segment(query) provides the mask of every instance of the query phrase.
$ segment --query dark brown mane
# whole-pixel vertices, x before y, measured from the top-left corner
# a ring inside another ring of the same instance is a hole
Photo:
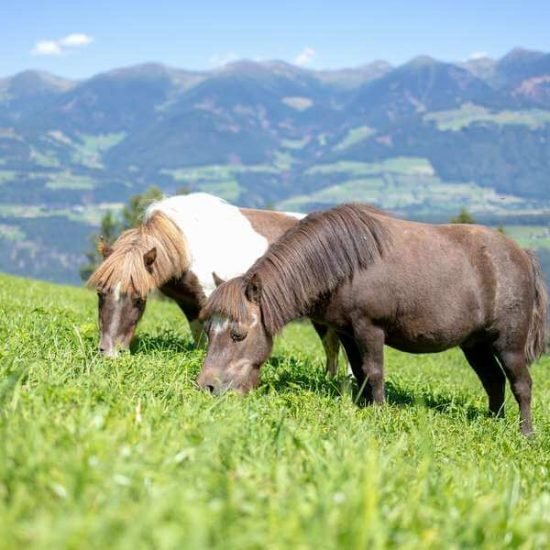
[[[255,274],[259,275],[262,285],[261,311],[265,328],[272,335],[281,330],[286,323],[295,318],[307,315],[310,308],[323,296],[331,292],[358,270],[365,269],[382,255],[390,243],[390,235],[383,222],[387,214],[366,205],[345,204],[324,212],[313,213],[294,226],[261,257],[255,263],[244,276],[232,280],[219,287],[211,296],[203,310],[202,317],[208,317],[216,313],[229,317],[236,321],[246,322],[246,300],[244,292],[247,284]]]
[[[230,319],[236,322],[242,322],[247,320],[248,314],[245,293],[246,284],[243,276],[238,276],[223,283],[213,292],[200,313],[200,319],[204,321],[213,315],[217,314]]]
[[[150,290],[160,287],[170,279],[181,275],[187,268],[189,261],[186,241],[181,231],[167,216],[160,212],[155,212],[145,223],[136,228],[125,231],[113,244],[112,252],[101,264],[91,276],[87,283],[88,287],[108,291],[120,284],[119,289],[122,294],[132,294],[145,297]],[[152,270],[148,271],[144,263],[143,254],[156,247],[157,255]]]

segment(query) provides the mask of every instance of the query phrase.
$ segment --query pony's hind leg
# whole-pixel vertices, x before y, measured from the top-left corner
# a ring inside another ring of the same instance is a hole
[[[496,345],[497,356],[508,379],[514,396],[518,404],[520,412],[520,428],[522,433],[526,435],[533,434],[531,412],[531,403],[532,381],[529,371],[524,351],[500,351]]]
[[[490,346],[486,344],[479,344],[472,347],[463,347],[462,350],[468,362],[479,378],[488,396],[489,402],[489,413],[498,417],[504,416],[504,408],[505,386],[506,377],[493,352]]]

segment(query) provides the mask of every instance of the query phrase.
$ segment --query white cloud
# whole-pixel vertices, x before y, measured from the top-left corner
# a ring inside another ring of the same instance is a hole
[[[311,63],[313,59],[316,54],[316,50],[310,47],[306,47],[297,55],[293,61],[295,65],[302,66],[306,65]]]
[[[39,41],[35,44],[30,53],[33,55],[48,56],[54,56],[63,54],[78,48],[81,48],[90,44],[93,42],[93,37],[83,33],[73,33],[56,40],[45,40]]]
[[[61,48],[57,42],[47,40],[49,41],[41,41],[37,42],[31,51],[31,55],[42,55],[46,56],[61,55]]]
[[[58,42],[61,46],[66,47],[80,47],[88,45],[93,42],[93,38],[87,34],[79,33],[74,33],[66,36],[59,40]]]
[[[488,53],[484,51],[479,51],[477,52],[473,52],[468,58],[468,60],[477,60],[482,59],[488,57]]]
[[[211,55],[208,60],[208,63],[216,67],[225,65],[226,64],[235,61],[239,58],[238,54],[232,51],[221,53]]]

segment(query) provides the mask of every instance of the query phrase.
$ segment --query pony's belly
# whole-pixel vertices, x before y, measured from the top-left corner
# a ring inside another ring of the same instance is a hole
[[[401,351],[412,353],[437,353],[463,344],[480,335],[478,327],[448,327],[444,329],[441,328],[430,330],[406,331],[408,330],[386,332],[386,337],[385,344]]]
[[[414,341],[410,341],[396,338],[386,339],[385,344],[400,351],[416,354],[435,353],[441,352],[457,346],[462,342],[458,341],[453,341],[433,340],[421,338]]]

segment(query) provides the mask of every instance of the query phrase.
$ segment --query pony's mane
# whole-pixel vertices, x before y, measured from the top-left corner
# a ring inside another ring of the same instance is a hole
[[[181,276],[189,265],[189,255],[186,241],[182,233],[170,218],[160,212],[154,212],[144,223],[136,228],[130,229],[122,233],[112,246],[112,251],[91,276],[86,285],[104,291],[113,290],[118,284],[121,294],[130,294],[145,297],[150,290],[160,287],[172,278]],[[156,248],[156,258],[152,267],[147,269],[144,260],[144,254],[153,248]]]
[[[245,295],[246,283],[244,276],[238,276],[223,283],[212,293],[207,302],[201,311],[199,318],[204,321],[213,315],[218,314],[235,322],[239,323],[247,320],[248,316],[247,304],[247,300]]]
[[[345,204],[326,211],[311,214],[287,231],[280,240],[271,245],[267,252],[253,264],[244,276],[233,279],[221,285],[210,297],[200,316],[204,318],[217,314],[228,317],[237,322],[247,322],[246,287],[256,274],[262,284],[261,303],[262,320],[268,333],[274,334],[280,331],[290,320],[307,315],[320,298],[329,294],[359,270],[365,269],[383,255],[391,243],[391,235],[384,221],[389,215],[370,206],[359,204]]]

